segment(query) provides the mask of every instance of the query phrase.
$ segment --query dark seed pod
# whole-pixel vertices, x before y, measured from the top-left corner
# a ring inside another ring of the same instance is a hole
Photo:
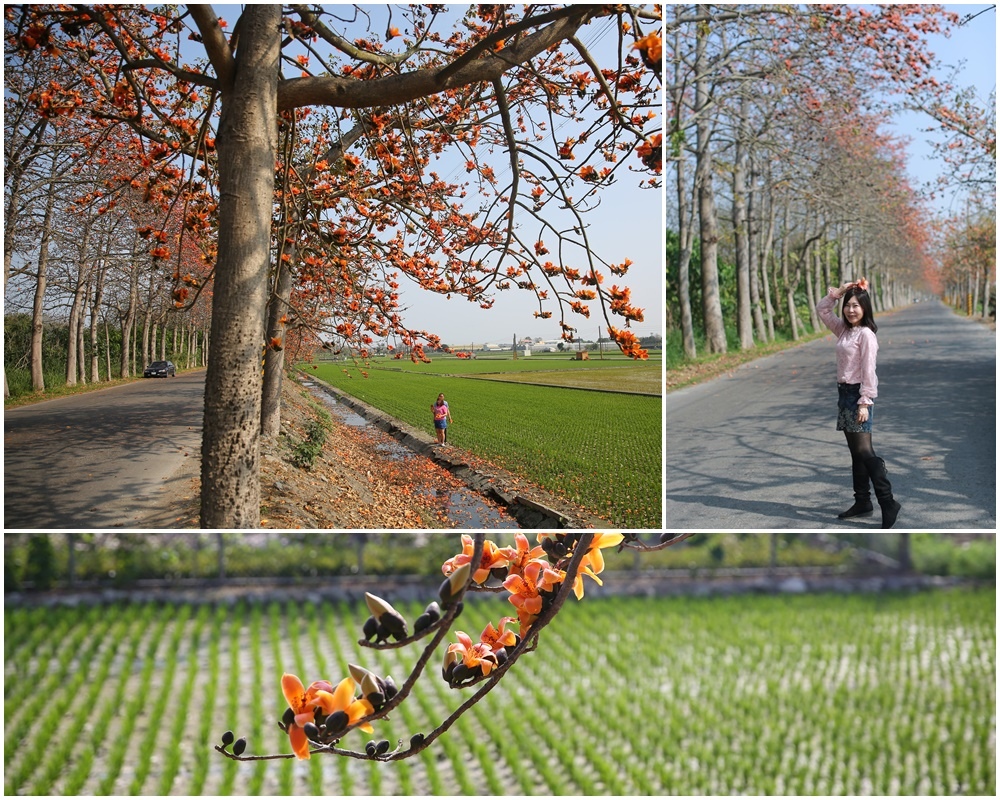
[[[363,627],[363,631],[366,641],[370,641],[377,635],[378,623],[374,616],[370,616],[365,622]]]
[[[416,749],[423,744],[425,737],[423,733],[416,733],[411,737],[410,741],[410,745],[411,749]]]
[[[345,729],[349,722],[349,717],[347,713],[343,711],[336,711],[327,718],[325,724],[326,731],[330,734],[336,734]]]
[[[398,692],[398,688],[391,676],[387,676],[379,680],[383,690],[384,695],[387,702],[392,700]]]
[[[664,532],[666,533],[661,533],[660,537],[660,543],[667,543],[673,539],[678,535],[675,533],[670,533]]]
[[[502,647],[497,650],[494,653],[496,660],[498,666],[501,666],[507,662],[508,658],[507,650]]]
[[[226,747],[233,743],[235,737],[232,731],[227,730],[223,733],[222,737],[222,741],[223,747]]]
[[[387,639],[391,636],[398,640],[405,638],[407,634],[407,628],[405,620],[390,604],[383,599],[366,591],[365,596],[368,607],[378,624],[377,635],[380,640]]]
[[[442,675],[445,681],[449,683],[449,684],[454,682],[454,673],[458,663],[454,663],[454,662],[447,665],[442,671]]]
[[[287,727],[293,724],[295,716],[295,713],[291,707],[285,709],[282,719],[283,724]]]
[[[381,709],[385,702],[385,695],[381,692],[373,692],[364,696],[366,698],[376,712]]]
[[[390,747],[390,742],[387,740],[380,740],[376,746],[376,751],[377,755],[383,755],[389,751]]]
[[[463,663],[460,662],[456,664],[451,676],[450,683],[455,684],[459,684],[471,677],[473,674],[472,670]]]
[[[312,723],[307,723],[302,727],[307,738],[312,741],[319,741],[320,731],[316,724]]]
[[[441,608],[437,601],[433,601],[425,607],[424,613],[430,618],[433,623],[439,620],[441,616]]]
[[[243,754],[246,748],[247,743],[245,738],[240,738],[235,741],[232,748],[233,755],[239,756]]]
[[[367,755],[371,756],[375,756],[377,751],[377,747],[376,742],[373,740],[366,743],[365,748]]]
[[[433,622],[427,613],[424,613],[418,616],[414,622],[414,634],[417,635],[431,626]]]
[[[505,567],[496,567],[490,570],[491,577],[502,582],[507,578],[508,574],[508,569]]]
[[[407,628],[406,623],[402,616],[385,613],[381,618],[379,622],[380,634],[382,629],[386,630],[387,637],[392,636],[398,640],[404,638],[407,633]]]

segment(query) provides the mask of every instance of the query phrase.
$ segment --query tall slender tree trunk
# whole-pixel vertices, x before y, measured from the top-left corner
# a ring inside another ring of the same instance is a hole
[[[90,307],[90,347],[91,351],[90,366],[91,381],[95,383],[99,380],[98,326],[102,301],[106,268],[103,262],[97,265],[95,269],[93,290]],[[107,380],[111,379],[110,366],[107,372]],[[105,325],[106,334],[107,336],[107,325]],[[110,359],[110,352],[106,358]]]
[[[288,311],[293,280],[290,268],[279,260],[273,293],[268,308],[268,317],[266,329],[266,338],[267,344],[264,357],[261,413],[262,417],[261,435],[266,438],[276,438],[280,431],[280,401],[284,366],[286,326],[285,322]]]
[[[241,18],[242,29],[231,84],[221,86],[222,106],[217,140],[220,192],[218,251],[211,325],[211,353],[206,378],[201,477],[201,526],[209,529],[259,528],[260,512],[259,442],[262,380],[258,366],[264,335],[277,131],[277,91],[279,72],[281,6],[265,4],[247,6]]]
[[[703,315],[708,353],[726,353],[727,345],[721,305],[718,265],[719,232],[713,185],[714,162],[711,146],[711,122],[708,112],[709,99],[708,69],[706,53],[707,33],[699,32],[696,48],[696,58],[697,174],[697,189],[700,229]]]
[[[136,254],[135,246],[133,248],[130,263],[132,265],[129,271],[129,298],[126,313],[122,323],[122,341],[120,365],[122,378],[130,377],[133,373],[132,366],[134,348],[133,341],[135,323],[137,314],[138,296],[138,271],[135,266]]]
[[[753,173],[751,164],[751,174],[749,180],[749,190],[747,200],[749,274],[750,284],[750,300],[754,324],[758,339],[762,342],[769,341],[767,329],[765,325],[761,307],[761,298],[759,272],[759,250],[757,244],[759,232],[756,222],[758,220],[757,205],[758,192],[756,186],[756,177]]]
[[[806,282],[806,292],[807,302],[810,318],[810,327],[813,332],[819,330],[819,320],[816,308],[816,284],[818,283],[820,267],[820,255],[818,250],[814,248],[810,248],[805,264]]]
[[[106,366],[107,380],[111,381],[113,377],[112,372],[111,351],[110,342],[109,325],[106,315],[104,324],[105,334],[105,354]]]
[[[687,161],[682,137],[683,83],[680,79],[681,61],[681,33],[679,25],[674,35],[674,87],[672,99],[675,111],[673,123],[675,138],[671,146],[675,148],[677,176],[676,185],[678,216],[678,289],[680,304],[683,351],[686,357],[692,359],[697,355],[690,295],[690,267],[693,237],[693,207],[687,182]]]
[[[789,315],[789,325],[793,341],[799,340],[798,322],[794,296],[798,281],[797,272],[794,279],[789,274],[790,255],[789,236],[789,209],[786,204],[785,209],[780,251],[780,260],[782,280],[785,288],[786,309]]]
[[[772,283],[774,287],[773,297],[777,298],[777,286],[770,273],[768,267],[772,259],[774,235],[776,226],[776,206],[772,197],[768,205],[769,209],[768,220],[768,230],[761,253],[761,274],[764,293],[765,311],[767,318],[768,341],[773,341],[775,337],[774,321],[775,313],[772,298]]]
[[[751,312],[751,292],[750,239],[747,197],[748,192],[747,169],[748,110],[749,102],[746,83],[741,86],[739,127],[736,144],[735,161],[732,180],[733,194],[733,223],[736,248],[737,308],[737,329],[741,349],[746,350],[754,346]]]
[[[78,375],[83,367],[85,355],[81,346],[83,326],[87,305],[86,298],[91,267],[87,264],[91,229],[90,219],[84,221],[83,236],[78,247],[77,272],[68,325],[68,341],[66,382],[68,386],[76,385]]]
[[[52,228],[52,219],[55,205],[56,189],[55,177],[56,173],[56,160],[53,154],[45,210],[41,228],[31,326],[30,368],[33,391],[45,391],[43,355],[43,345],[44,325],[43,321],[44,299],[47,283],[47,268],[49,259]]]
[[[87,381],[86,368],[86,358],[85,337],[86,317],[91,291],[91,281],[89,275],[85,288],[85,293],[81,310],[77,324],[77,329],[76,333],[77,339],[78,361],[78,379],[80,383],[85,385]]]

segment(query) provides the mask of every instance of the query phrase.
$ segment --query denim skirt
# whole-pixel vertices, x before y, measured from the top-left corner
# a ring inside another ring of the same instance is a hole
[[[857,419],[858,402],[860,398],[860,384],[852,384],[838,383],[838,403],[837,430],[853,433],[871,433],[874,411],[873,405],[868,407],[868,418],[864,423],[858,424]]]

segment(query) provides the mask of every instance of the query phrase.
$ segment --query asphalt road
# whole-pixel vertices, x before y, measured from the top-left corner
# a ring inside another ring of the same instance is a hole
[[[745,365],[722,378],[665,395],[666,460],[665,513],[667,529],[871,529],[880,526],[879,508],[872,516],[839,521],[835,515],[853,503],[849,453],[843,433],[836,431],[836,371],[833,335]],[[896,530],[989,529],[996,528],[996,332],[952,313],[942,303],[921,303],[876,317],[880,348],[878,358],[879,395],[875,405],[873,444],[877,454],[885,460],[896,497],[902,505]]]
[[[150,379],[4,411],[4,529],[71,529],[168,527],[177,504],[178,476],[197,473],[200,456],[205,371],[199,370],[170,379]]]

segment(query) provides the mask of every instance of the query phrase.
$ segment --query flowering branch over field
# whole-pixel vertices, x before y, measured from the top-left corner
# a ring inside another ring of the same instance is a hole
[[[400,648],[428,639],[404,684],[398,686],[390,675],[380,676],[359,665],[347,664],[349,675],[337,682],[320,679],[306,687],[297,676],[286,673],[281,677],[281,689],[288,706],[277,726],[288,735],[292,754],[244,755],[248,743],[227,730],[217,751],[234,760],[309,759],[313,753],[327,753],[361,759],[385,761],[400,760],[416,755],[447,731],[456,720],[494,688],[522,655],[537,648],[541,631],[557,615],[570,594],[581,600],[585,592],[584,577],[600,584],[605,565],[602,550],[613,547],[646,551],[664,549],[688,538],[694,534],[662,534],[658,545],[645,544],[634,534],[582,532],[538,533],[536,546],[519,532],[512,547],[500,547],[480,533],[462,536],[462,551],[441,565],[445,578],[434,601],[414,621],[412,633],[406,619],[385,599],[366,592],[366,600],[371,615],[364,624],[360,646],[376,649]],[[362,751],[339,748],[340,741],[356,728],[370,734],[376,732],[373,723],[384,718],[405,701],[439,647],[445,647],[440,676],[452,689],[478,688],[430,733],[415,732],[407,743],[369,740]],[[464,609],[464,598],[467,592],[506,593],[511,613],[491,622],[475,638],[467,632],[451,628]]]

